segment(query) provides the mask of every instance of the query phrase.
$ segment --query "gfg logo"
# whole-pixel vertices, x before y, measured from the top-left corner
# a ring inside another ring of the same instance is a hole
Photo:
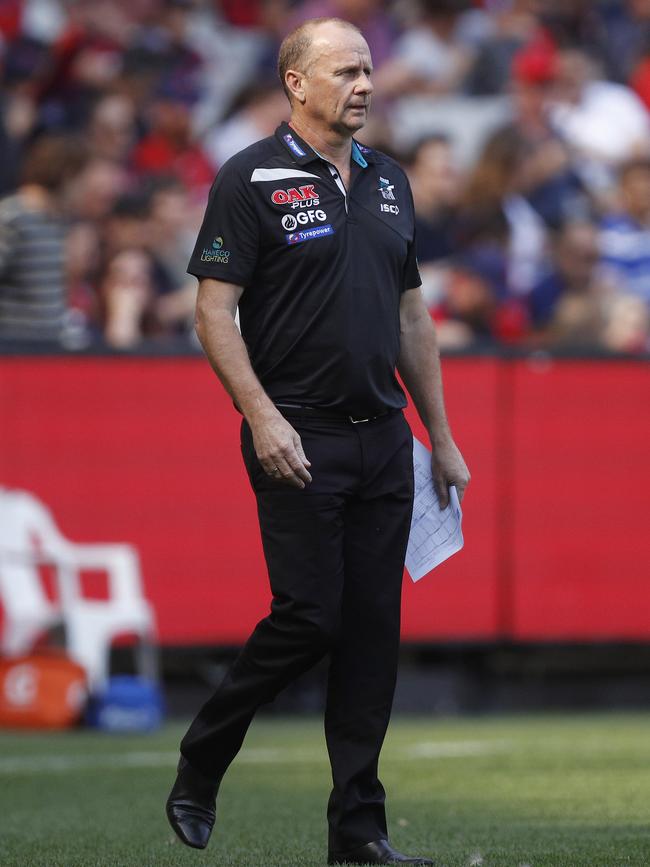
[[[326,213],[320,209],[315,210],[308,210],[304,212],[300,212],[296,215],[290,214],[284,215],[281,222],[284,229],[289,232],[293,231],[300,225],[304,225],[317,221],[324,222],[327,218]]]

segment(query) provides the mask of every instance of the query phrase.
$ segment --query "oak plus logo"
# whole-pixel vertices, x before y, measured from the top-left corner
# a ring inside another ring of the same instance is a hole
[[[326,212],[320,209],[297,212],[295,216],[291,214],[284,215],[281,221],[282,226],[287,232],[292,232],[300,225],[306,225],[315,222],[324,222],[327,218]]]
[[[281,189],[275,190],[271,196],[271,200],[274,204],[281,205],[290,205],[293,209],[314,207],[319,205],[319,194],[315,189],[314,185],[308,184],[297,188],[293,187],[285,190]]]
[[[204,247],[200,257],[200,261],[208,263],[228,264],[231,251],[223,249],[224,241],[221,236],[217,236],[213,240],[210,248]]]

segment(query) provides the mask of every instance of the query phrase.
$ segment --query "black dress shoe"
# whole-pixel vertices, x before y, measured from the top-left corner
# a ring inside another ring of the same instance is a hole
[[[166,804],[166,812],[170,825],[183,843],[193,848],[204,849],[207,845],[216,817],[216,797],[220,780],[215,782],[205,777],[191,766],[182,756],[178,765],[177,777]]]
[[[330,853],[327,863],[331,865],[342,864],[402,864],[425,865],[434,865],[433,861],[424,857],[404,855],[392,848],[388,841],[384,839],[369,843],[349,851],[337,853]]]

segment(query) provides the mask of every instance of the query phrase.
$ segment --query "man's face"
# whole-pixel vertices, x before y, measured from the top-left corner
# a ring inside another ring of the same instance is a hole
[[[352,134],[364,126],[366,122],[373,88],[370,79],[372,64],[369,48],[362,36],[354,30],[334,24],[326,24],[316,28],[306,62],[303,82],[304,94],[303,113],[315,122],[339,133]]]

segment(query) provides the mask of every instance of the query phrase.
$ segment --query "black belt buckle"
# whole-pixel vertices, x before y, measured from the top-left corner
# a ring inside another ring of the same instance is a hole
[[[383,417],[389,415],[391,411],[387,409],[375,415],[369,417],[361,418],[355,418],[349,414],[348,418],[351,423],[355,424],[366,423]]]

